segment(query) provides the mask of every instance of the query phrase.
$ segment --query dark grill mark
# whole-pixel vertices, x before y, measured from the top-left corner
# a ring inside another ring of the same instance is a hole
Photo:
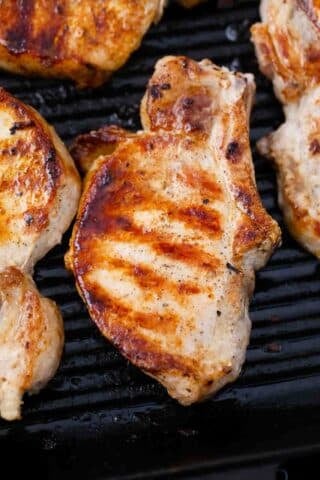
[[[0,150],[0,155],[6,156],[4,155],[15,156],[18,152],[18,151],[16,147],[7,147],[9,148],[4,148],[1,152]]]
[[[64,8],[61,4],[57,4],[56,6],[55,4],[54,11],[54,12],[60,15],[62,15],[64,12]]]
[[[27,226],[29,226],[33,223],[34,219],[32,215],[27,213],[27,214],[24,215],[24,219]]]
[[[183,244],[171,243],[163,241],[158,243],[159,244],[154,245],[154,249],[159,251],[164,254],[176,259],[191,264],[207,269],[211,271],[216,271],[220,264],[219,259],[201,250],[195,246],[187,244]]]
[[[247,192],[241,188],[238,188],[237,191],[236,197],[238,201],[240,201],[242,204],[247,210],[252,206],[253,202],[251,195]]]
[[[111,184],[113,180],[113,178],[110,171],[106,170],[108,171],[103,172],[99,179],[99,186],[101,187],[105,187]]]
[[[40,232],[41,231],[48,226],[48,217],[47,213],[44,209],[38,208],[39,209],[35,208],[29,210],[24,213],[23,217],[27,227],[29,227],[34,231]]]
[[[221,232],[219,216],[217,212],[212,211],[208,211],[201,207],[192,207],[183,209],[179,212],[184,216],[196,221],[197,225],[203,227],[207,229],[212,233],[218,234]]]
[[[31,127],[35,125],[34,121],[31,120],[29,121],[14,122],[12,126],[11,126],[9,130],[11,135],[13,135],[17,132],[15,131],[26,129]]]
[[[229,270],[233,272],[239,274],[237,273],[241,273],[239,272],[241,271],[230,263],[228,261],[226,265]]]
[[[132,228],[132,224],[130,220],[131,219],[121,216],[115,218],[115,222],[118,227],[119,228],[123,230],[130,230],[131,226]]]
[[[186,109],[187,109],[191,108],[194,103],[194,100],[191,98],[187,98],[189,97],[185,98],[184,98],[182,102],[182,107]]]
[[[53,184],[58,179],[61,173],[61,170],[58,164],[55,151],[52,147],[49,152],[45,161],[46,168],[51,181]]]
[[[162,98],[162,92],[160,91],[163,91],[171,89],[171,87],[170,83],[164,83],[162,84],[154,84],[149,87],[149,91],[152,98],[156,100]]]
[[[236,163],[240,160],[240,156],[241,152],[239,143],[235,141],[233,141],[228,144],[226,152],[226,156],[227,160],[231,161],[232,163]]]
[[[181,64],[183,69],[187,69],[189,64],[189,62],[187,58],[183,58]]]
[[[14,54],[21,54],[26,52],[27,50],[30,33],[29,30],[31,27],[31,20],[33,13],[34,6],[34,2],[29,0],[20,0],[15,4],[17,4],[15,20],[14,19],[12,28],[7,31],[6,40],[6,45],[9,51]]]
[[[125,321],[125,328],[128,328],[130,333],[130,324],[135,330],[138,326],[158,332],[170,332],[175,331],[178,322],[178,318],[173,312],[168,312],[161,314],[154,312],[146,313],[132,308],[111,295],[106,291],[96,285],[92,285],[86,293],[86,300],[90,308],[91,315],[104,334],[113,323],[116,330],[123,328],[122,325]],[[110,315],[114,318],[112,322],[105,323],[105,317]],[[130,335],[126,340],[130,343],[133,341]],[[123,347],[126,342],[122,342]]]
[[[318,139],[314,139],[311,143],[310,142],[309,149],[312,155],[315,155],[320,153],[320,143]]]
[[[179,286],[179,293],[189,295],[193,295],[199,293],[200,293],[200,289],[197,287],[193,285],[190,285],[186,283],[181,283]]]
[[[187,133],[196,132],[208,133],[212,124],[212,109],[211,111],[212,100],[207,90],[204,87],[192,93],[192,96],[181,96],[174,105],[172,109],[172,112],[177,122],[177,126],[180,130],[182,124],[184,129]]]
[[[202,170],[198,169],[194,169],[189,167],[185,167],[179,177],[186,185],[191,187],[198,191],[204,197],[203,204],[207,204],[213,199],[217,199],[221,198],[221,188],[212,176]]]
[[[162,93],[161,93],[159,85],[155,85],[157,84],[150,86],[149,90],[150,92],[151,97],[154,99],[158,99],[162,97]]]

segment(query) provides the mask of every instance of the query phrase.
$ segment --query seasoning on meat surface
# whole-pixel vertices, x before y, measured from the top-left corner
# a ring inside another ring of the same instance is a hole
[[[66,263],[75,275],[77,287],[89,310],[90,315],[105,336],[133,363],[165,386],[170,395],[185,405],[204,399],[238,376],[245,357],[251,324],[248,314],[249,299],[254,289],[254,272],[263,266],[280,240],[280,232],[276,223],[266,212],[257,193],[248,135],[248,123],[255,87],[252,75],[233,73],[206,60],[198,63],[185,57],[166,57],[158,62],[141,106],[142,131],[134,134],[115,127],[108,127],[79,138],[71,148],[82,168],[91,168],[88,172]]]

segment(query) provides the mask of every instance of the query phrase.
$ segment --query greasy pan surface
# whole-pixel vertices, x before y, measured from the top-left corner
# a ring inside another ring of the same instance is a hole
[[[214,458],[218,465],[226,463],[237,454],[248,455],[259,450],[270,451],[274,449],[295,448],[317,441],[316,421],[308,427],[320,401],[320,269],[318,261],[299,247],[286,233],[277,205],[274,173],[266,160],[254,154],[258,187],[265,206],[283,228],[283,246],[276,252],[271,261],[257,276],[257,285],[251,307],[253,326],[250,345],[243,373],[237,382],[221,391],[212,401],[186,409],[171,400],[159,385],[130,365],[105,341],[89,318],[75,289],[72,277],[63,267],[63,254],[66,249],[68,234],[63,245],[53,250],[36,268],[35,278],[43,295],[53,298],[61,308],[65,320],[66,346],[60,370],[54,379],[40,395],[25,399],[23,421],[12,424],[0,421],[0,447],[18,446],[27,440],[27,445],[40,447],[38,459],[55,459],[51,472],[61,469],[70,474],[73,463],[80,472],[84,467],[79,453],[90,445],[94,451],[91,479],[95,475],[102,479],[105,473],[123,474],[129,471],[144,472],[145,478],[152,478],[149,467],[157,478],[160,473],[166,478],[166,465],[175,465],[175,475],[191,464],[207,465]],[[257,101],[253,112],[251,137],[253,146],[257,139],[281,123],[281,110],[272,93],[271,85],[258,72],[252,46],[249,41],[249,25],[258,19],[258,2],[238,0],[233,8],[218,8],[214,0],[192,11],[186,11],[175,5],[169,7],[159,25],[151,29],[140,49],[121,72],[115,74],[110,83],[94,91],[78,91],[69,83],[26,78],[0,73],[0,84],[23,100],[38,109],[67,143],[76,135],[107,123],[115,123],[134,130],[139,128],[138,107],[156,59],[166,54],[187,54],[198,60],[206,56],[218,63],[244,71],[253,71],[257,76]],[[278,425],[285,417],[288,422],[285,435]],[[265,431],[260,426],[271,418]],[[86,449],[86,463],[91,457]]]

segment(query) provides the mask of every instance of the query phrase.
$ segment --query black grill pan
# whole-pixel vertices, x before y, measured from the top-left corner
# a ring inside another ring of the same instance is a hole
[[[91,321],[76,292],[73,280],[63,267],[63,257],[69,237],[36,266],[35,278],[42,293],[54,299],[63,311],[66,334],[66,347],[59,372],[46,389],[37,396],[25,398],[23,421],[13,423],[0,422],[1,457],[5,463],[7,452],[12,448],[24,462],[24,467],[43,472],[42,478],[149,478],[258,479],[312,478],[307,476],[296,476],[301,468],[305,474],[314,464],[320,445],[318,406],[320,402],[320,269],[318,261],[299,247],[286,232],[276,201],[275,177],[268,163],[255,153],[255,141],[282,122],[281,108],[274,98],[270,84],[259,73],[249,37],[249,27],[258,17],[258,2],[253,0],[228,2],[210,1],[189,12],[171,3],[161,22],[150,30],[139,49],[124,68],[113,77],[110,83],[96,90],[77,91],[70,83],[26,78],[0,73],[0,84],[23,100],[38,109],[67,143],[76,135],[107,123],[118,124],[133,130],[139,129],[139,104],[156,60],[165,54],[184,54],[200,60],[205,57],[232,68],[255,73],[258,87],[256,105],[253,113],[251,134],[258,187],[266,208],[279,222],[283,230],[283,244],[266,267],[257,276],[257,286],[251,306],[253,329],[245,367],[239,380],[219,393],[214,399],[190,408],[181,407],[167,396],[162,387],[130,365],[101,336]],[[19,462],[10,463],[13,470]]]

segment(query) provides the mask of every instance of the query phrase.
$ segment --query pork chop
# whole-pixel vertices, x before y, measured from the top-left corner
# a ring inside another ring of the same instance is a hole
[[[259,151],[273,160],[277,171],[279,203],[288,227],[293,236],[308,250],[320,259],[320,4],[319,0],[306,1],[285,0],[263,0],[261,4],[262,23],[252,26],[252,34],[261,71],[273,81],[274,89],[277,96],[284,105],[285,123],[275,132],[262,139],[258,144]]]
[[[152,23],[161,17],[165,0],[30,0],[26,1],[14,0],[0,1],[0,67],[16,73],[39,75],[46,77],[72,78],[80,87],[98,86],[125,63],[133,51],[139,47],[142,38]]]
[[[72,159],[52,128],[32,108],[25,105],[4,90],[0,88],[0,416],[8,420],[20,418],[21,399],[26,391],[33,393],[42,388],[53,375],[58,366],[63,346],[63,329],[61,315],[53,301],[41,297],[31,277],[34,265],[41,258],[55,245],[61,241],[62,235],[69,226],[76,211],[80,193],[80,180]]]
[[[133,363],[166,387],[170,395],[185,405],[204,399],[238,376],[244,360],[250,329],[248,305],[254,286],[254,271],[262,267],[280,240],[279,228],[262,206],[256,188],[248,136],[248,121],[255,87],[252,75],[233,73],[206,60],[198,63],[185,57],[166,57],[158,62],[141,107],[143,131],[133,134],[116,127],[106,128],[77,140],[72,150],[85,169],[97,154],[87,176],[66,262],[75,275],[77,287],[89,310],[90,315],[105,336]]]

